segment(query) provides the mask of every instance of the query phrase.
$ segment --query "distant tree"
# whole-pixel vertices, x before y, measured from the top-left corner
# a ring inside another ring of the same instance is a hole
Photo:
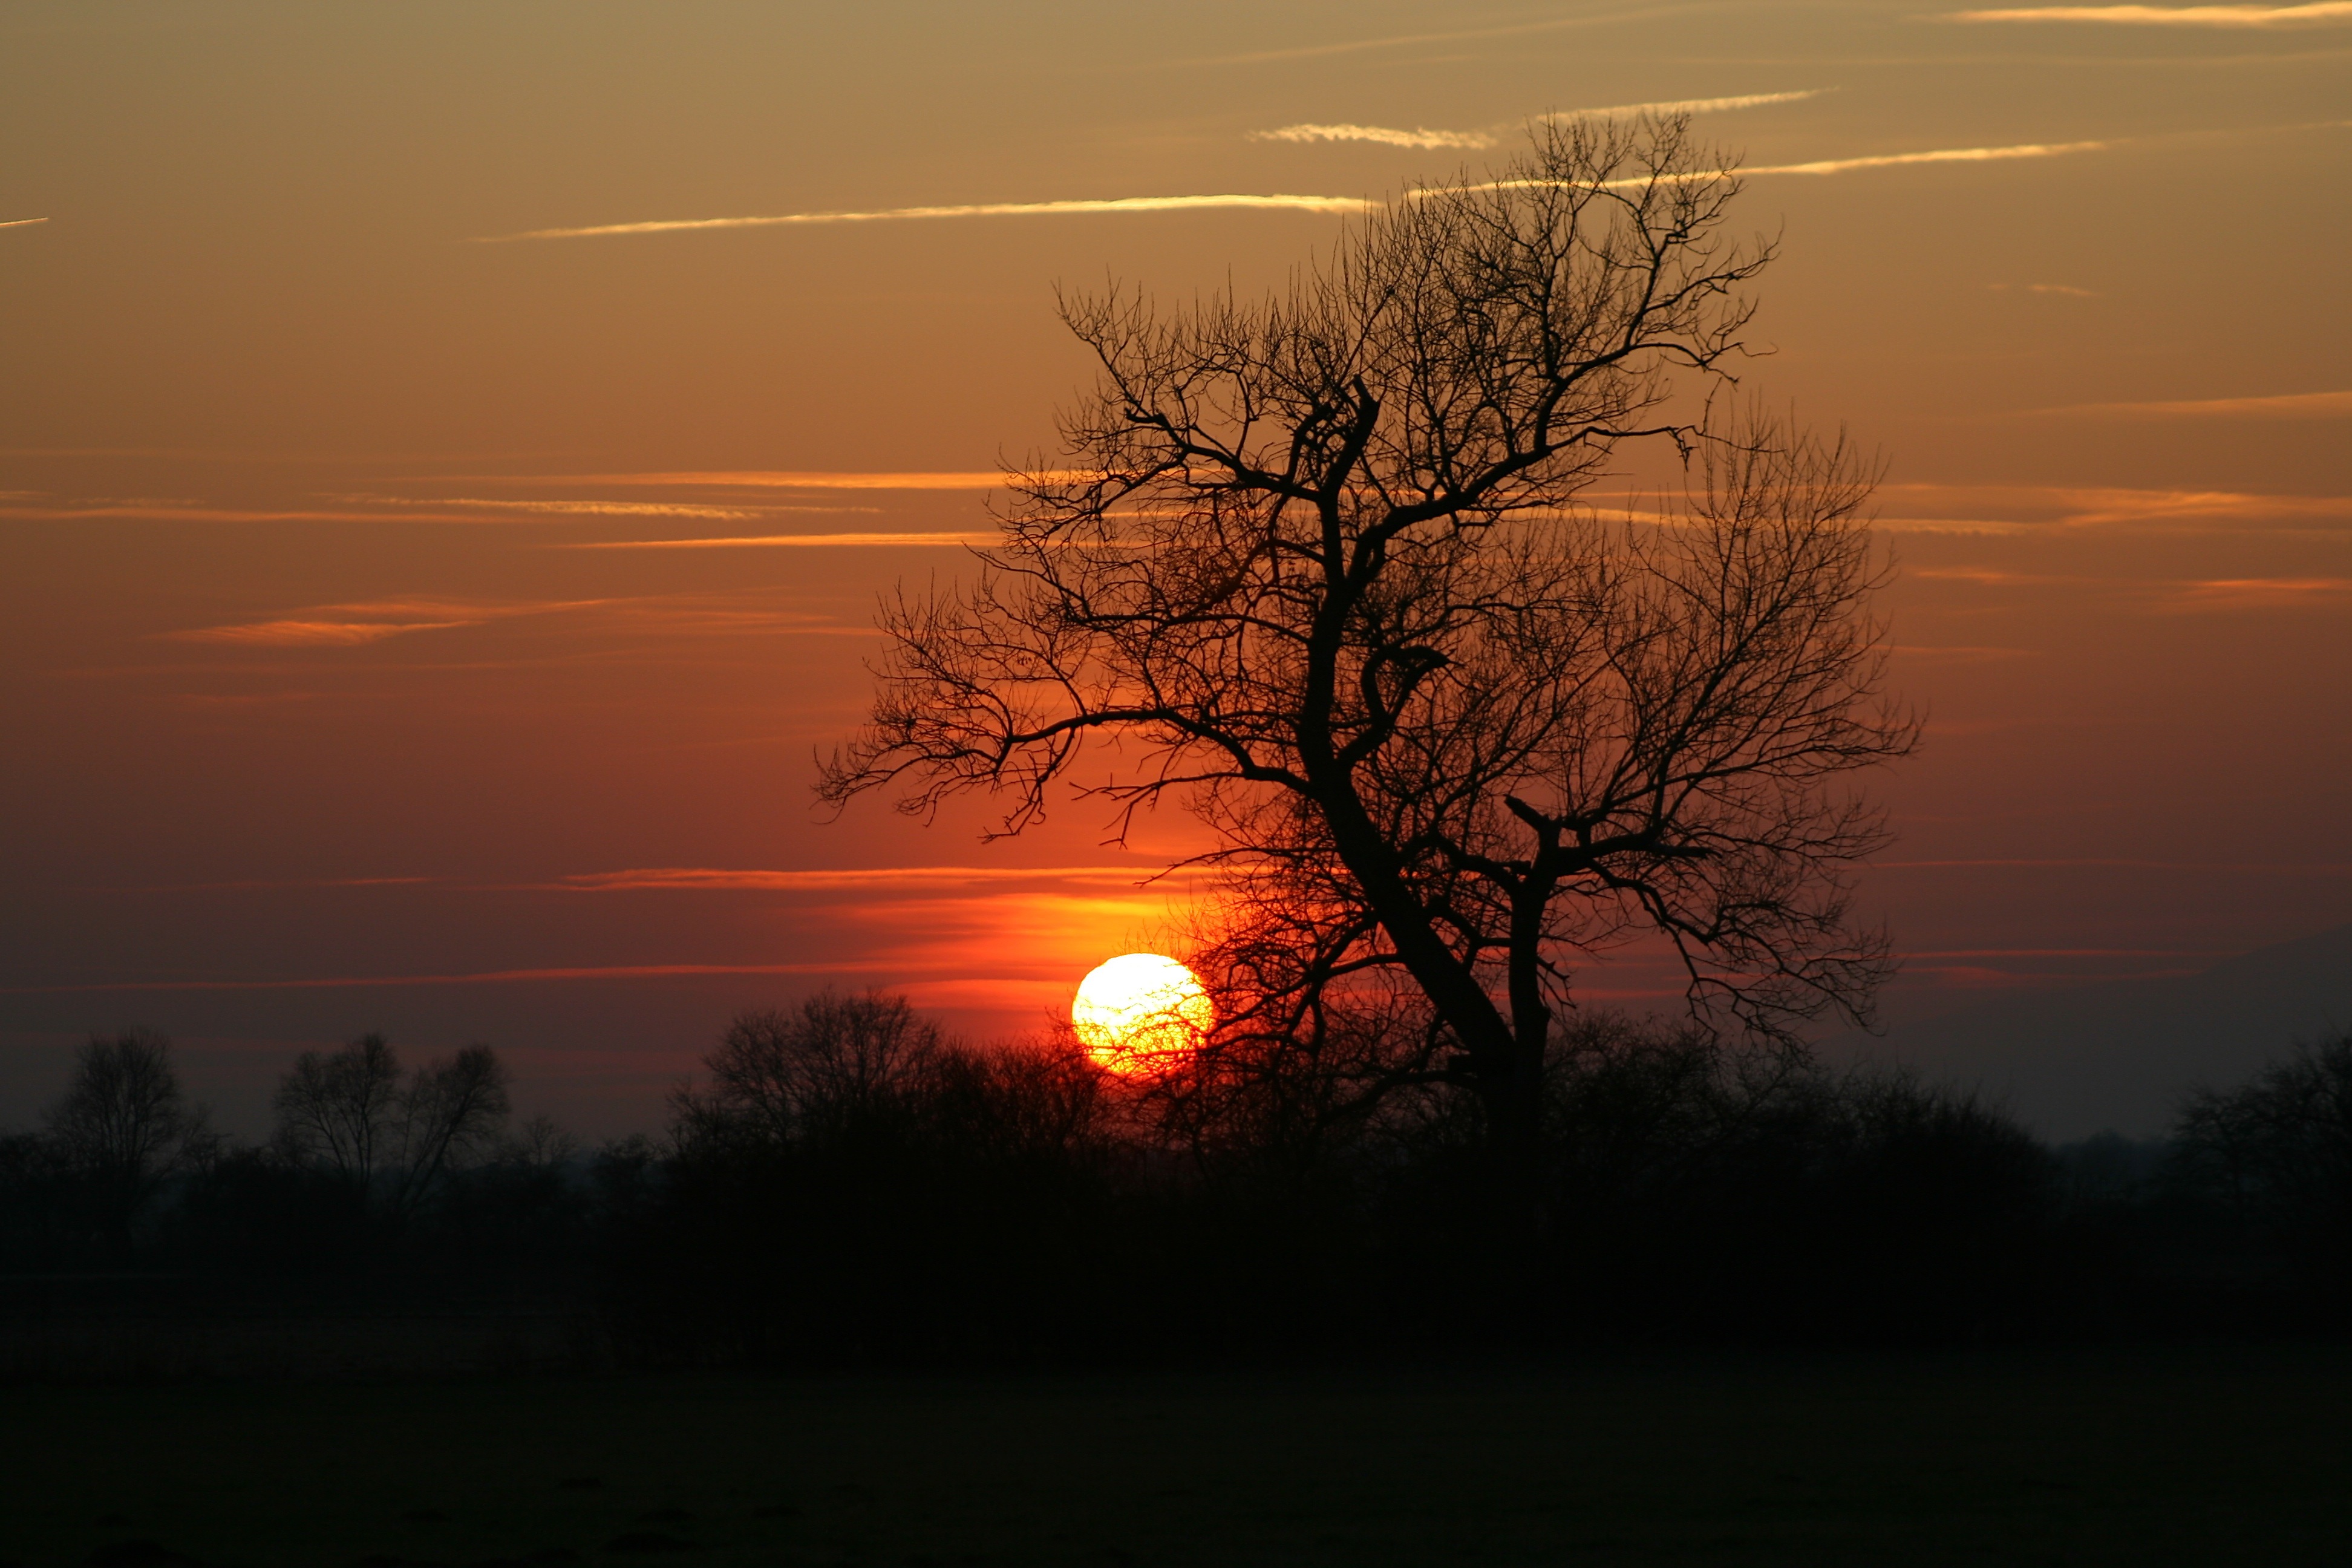
[[[324,1168],[364,1190],[373,1183],[380,1163],[394,1156],[400,1095],[400,1069],[395,1053],[383,1036],[371,1033],[333,1052],[305,1050],[280,1081],[274,1099],[278,1145],[302,1163]]]
[[[418,1067],[404,1081],[396,1055],[382,1036],[370,1034],[334,1052],[305,1051],[281,1080],[275,1100],[278,1147],[298,1162],[328,1171],[364,1193],[396,1218],[413,1215],[454,1171],[498,1147],[510,1109],[508,1072],[488,1045],[470,1045],[447,1058]]]
[[[2338,1289],[2352,1289],[2352,1032],[2315,1045],[2303,1046],[2234,1091],[2200,1087],[2189,1094],[2173,1125],[2174,1173],[2231,1207],[2261,1234],[2284,1246],[2313,1278]]]
[[[1741,292],[1773,253],[1722,233],[1738,179],[1672,119],[1550,121],[1498,175],[1421,188],[1366,220],[1283,295],[1252,305],[1224,295],[1164,312],[1139,294],[1063,299],[1061,317],[1100,363],[1098,387],[1061,419],[1065,458],[1007,477],[1012,499],[974,581],[891,599],[872,721],[824,767],[817,793],[833,805],[890,786],[917,816],[967,790],[1002,793],[1007,835],[1042,820],[1057,779],[1110,805],[1116,834],[1163,797],[1184,802],[1217,836],[1202,862],[1229,872],[1228,931],[1202,950],[1229,1006],[1218,1047],[1271,1058],[1334,1049],[1365,1104],[1404,1084],[1446,1082],[1475,1092],[1491,1136],[1525,1150],[1539,1137],[1545,1054],[1579,955],[1647,933],[1680,955],[1695,1012],[1780,1039],[1824,1011],[1863,1020],[1889,959],[1885,938],[1850,921],[1849,868],[1885,838],[1852,777],[1911,750],[1917,725],[1884,694],[1885,641],[1868,603],[1881,579],[1863,521],[1875,472],[1850,450],[1759,416],[1672,411],[1678,371],[1706,389],[1727,383],[1752,309]],[[1654,514],[1613,522],[1586,502],[1630,441],[1675,442],[1689,481]],[[1114,742],[1118,770],[1090,784],[1074,772],[1087,740]]]
[[[873,992],[843,997],[828,990],[805,999],[795,1011],[749,1011],[736,1017],[717,1049],[703,1059],[711,1082],[707,1089],[681,1089],[672,1100],[680,1141],[698,1143],[761,1142],[775,1145],[835,1138],[905,1117],[945,1044],[938,1026],[917,1014],[905,997]]]
[[[501,1163],[532,1172],[555,1172],[566,1165],[579,1153],[579,1141],[548,1116],[541,1115],[532,1118],[511,1136],[501,1141],[498,1157]]]
[[[141,1028],[111,1037],[94,1036],[78,1050],[67,1092],[44,1113],[46,1128],[60,1164],[78,1178],[94,1206],[99,1226],[117,1243],[128,1243],[134,1220],[169,1174],[205,1145],[203,1116],[187,1103],[171,1059],[170,1041],[163,1036]]]

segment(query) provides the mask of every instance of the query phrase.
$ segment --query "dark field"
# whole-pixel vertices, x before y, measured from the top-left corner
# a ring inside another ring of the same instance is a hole
[[[5,1556],[26,1563],[2342,1563],[2352,1549],[2352,1351],[2273,1347],[1948,1355],[1694,1356],[1504,1372],[961,1381],[536,1380],[402,1384],[247,1383],[6,1391]]]

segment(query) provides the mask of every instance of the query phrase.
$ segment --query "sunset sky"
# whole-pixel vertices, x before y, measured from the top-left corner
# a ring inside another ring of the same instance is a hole
[[[1864,884],[1908,959],[1889,1009],[1919,1016],[2000,988],[2184,969],[2352,920],[2352,4],[1946,12],[1920,3],[955,5],[16,4],[0,22],[0,1126],[27,1121],[83,1031],[146,1023],[180,1039],[194,1085],[245,1132],[293,1049],[378,1028],[416,1053],[488,1039],[516,1062],[519,1102],[602,1134],[644,1125],[734,1010],[829,984],[898,986],[975,1036],[1037,1027],[1099,959],[1154,940],[1184,890],[1135,886],[1194,831],[1163,817],[1118,849],[1086,807],[1017,842],[982,846],[977,809],[925,828],[869,800],[831,823],[811,806],[812,759],[861,716],[877,592],[964,570],[996,463],[1040,449],[1087,364],[1053,317],[1055,284],[1256,291],[1329,246],[1360,203],[1503,154],[1531,115],[1674,103],[1753,171],[1737,222],[1780,237],[1744,384],[1885,451],[1897,684],[1931,715],[1924,752],[1882,784],[1902,837]],[[1639,1002],[1666,980],[1636,962],[1595,972],[1588,995]]]

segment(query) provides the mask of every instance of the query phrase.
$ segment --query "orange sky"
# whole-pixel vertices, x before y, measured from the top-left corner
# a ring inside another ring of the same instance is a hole
[[[975,1032],[1032,1026],[1101,957],[1148,937],[1181,892],[1131,886],[1188,829],[1162,820],[1122,854],[1073,809],[1030,843],[979,846],[976,813],[928,830],[866,805],[828,826],[807,807],[811,754],[857,719],[871,596],[901,576],[959,571],[995,458],[1032,449],[1085,366],[1052,320],[1052,285],[1121,278],[1168,294],[1271,281],[1338,234],[1344,205],[1488,156],[1475,144],[1540,111],[1681,101],[1755,170],[1744,222],[1782,235],[1748,384],[1886,449],[1899,682],[1933,714],[1927,751],[1885,786],[1904,837],[1865,885],[1913,959],[1892,1005],[1917,1013],[1996,985],[2178,969],[2352,919],[2352,6],[2204,8],[2186,19],[1962,19],[1913,4],[1036,5],[20,4],[0,29],[0,1124],[25,1121],[78,1030],[143,1021],[183,1037],[199,1086],[244,1122],[294,1047],[378,1027],[425,1052],[482,1037],[516,1055],[522,1095],[600,1132],[639,1124],[736,1007],[829,983],[900,984]],[[542,231],[843,213],[886,216],[511,240]],[[1326,197],[1286,205],[1108,205],[1142,197]],[[1639,994],[1659,979],[1635,964],[1593,978],[1594,993]]]

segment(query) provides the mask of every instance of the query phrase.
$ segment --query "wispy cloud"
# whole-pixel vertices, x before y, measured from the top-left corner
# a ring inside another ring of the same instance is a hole
[[[1674,100],[1570,110],[1545,118],[1568,119],[1633,116],[1643,114],[1698,114],[1727,111],[1808,100],[1831,89],[1813,89],[1711,98]]]
[[[1873,870],[1929,870],[1995,868],[2127,870],[2334,875],[2352,871],[2352,865],[2311,861],[2286,863],[2246,863],[2179,862],[2162,859],[2114,858],[1961,858],[1871,862]]]
[[[791,534],[573,542],[555,547],[571,550],[654,550],[749,548],[925,547],[987,544],[997,542],[996,534],[971,532],[907,532],[874,531],[814,534]]]
[[[2192,531],[2242,531],[2248,526],[2299,523],[2323,528],[2352,521],[2352,496],[2276,494],[2205,490],[2110,488],[1896,483],[1882,487],[1881,495],[1914,512],[1930,513],[1948,506],[1968,519],[1970,528],[1987,512],[2010,514],[1997,520],[2021,527],[2135,527]]]
[[[81,891],[157,894],[190,892],[309,890],[434,885],[445,879],[427,876],[375,876],[324,879],[240,879],[224,881],[86,887]]]
[[[927,889],[1005,882],[1108,883],[1133,887],[1153,876],[1156,868],[1145,867],[1006,867],[929,866],[922,867],[796,869],[757,869],[692,868],[654,868],[566,876],[551,887],[582,891],[643,890],[823,890],[904,887]]]
[[[477,626],[494,620],[600,606],[614,601],[591,599],[477,603],[423,600],[389,600],[314,606],[298,615],[263,621],[232,624],[156,634],[166,640],[259,647],[331,647],[364,645],[414,633]]]
[[[2035,143],[1926,151],[1917,153],[1870,155],[1794,163],[1625,177],[1601,183],[1603,189],[1638,189],[1653,184],[1713,180],[1730,174],[1743,177],[1765,175],[1831,175],[1859,170],[1911,165],[1997,162],[2043,158],[2105,150],[2122,144],[2119,141],[2086,141],[2063,143]],[[1515,180],[1489,182],[1470,188],[1477,190],[1503,190],[1532,187],[1543,182]]]
[[[1954,149],[1824,160],[1799,163],[1747,167],[1737,172],[1743,175],[1769,175],[1790,174],[1826,175],[1864,169],[1949,163],[1978,163],[2041,158],[2105,150],[2116,144],[2106,141],[2087,141],[2062,143],[2035,143]],[[1613,182],[1622,186],[1638,185],[1643,181]]]
[[[1135,213],[1213,209],[1260,209],[1328,212],[1361,211],[1374,205],[1364,198],[1287,194],[1255,195],[1231,194],[917,206],[869,211],[828,211],[700,219],[660,220],[540,230],[478,237],[477,243],[613,237],[673,232],[941,218]]]
[[[2064,587],[2075,593],[2091,587],[2115,595],[2157,613],[2235,610],[2332,608],[2352,601],[2352,578],[2335,576],[2257,577],[2196,579],[2143,579],[2063,577],[1968,566],[1915,569],[1909,575],[1921,579],[1962,582],[1987,588]]]
[[[584,516],[670,517],[715,521],[743,521],[758,517],[766,511],[802,509],[769,508],[751,510],[688,503],[563,500],[513,500],[472,498],[417,499],[363,494],[332,498],[351,502],[403,508],[440,508],[446,507],[517,511],[543,515]]]
[[[1915,660],[1935,660],[1966,664],[2005,661],[2017,658],[2034,657],[2035,649],[1999,646],[1933,645],[1891,645],[1890,652]]]
[[[1913,569],[1909,575],[1918,579],[1960,581],[1985,586],[2037,586],[2065,583],[2068,579],[2040,574],[2015,573],[1998,569],[1961,566]]]
[[[1420,129],[1407,130],[1350,123],[1339,124],[1304,123],[1250,132],[1250,140],[1308,143],[1317,142],[1361,142],[1419,149],[1479,149],[1496,146],[1519,121],[1502,121],[1487,128],[1465,131]],[[1664,114],[1718,112],[1805,100],[1820,95],[1824,89],[1800,90],[1705,99],[1678,100],[1570,110],[1538,117],[1557,120],[1632,116],[1644,113]]]
[[[1282,209],[1335,213],[1370,211],[1382,205],[1369,198],[1293,195],[1234,195],[929,206],[864,212],[824,212],[705,219],[665,220],[538,230],[478,238],[478,243],[622,237],[658,233],[904,219],[1136,212],[1222,208]],[[1863,169],[1944,163],[1970,163],[2046,157],[2105,149],[2116,143],[2101,141],[1939,150],[1754,167],[1738,171],[1744,174],[1831,174]],[[1369,127],[1320,127],[1307,129],[1380,132],[1372,138],[1454,135],[1450,132],[1390,132]],[[1653,181],[1649,175],[1606,182],[1606,188],[1636,188]],[[1711,179],[1720,172],[1705,171],[1666,179]],[[1507,190],[1524,182],[1496,182],[1475,188]]]
[[[468,483],[515,483],[626,487],[944,490],[970,491],[994,489],[1005,482],[1002,472],[992,471],[670,471],[619,474],[510,476],[463,476]],[[1032,477],[1057,479],[1078,479],[1091,476],[1058,472]],[[832,510],[875,510],[869,508],[835,507]]]
[[[2216,399],[2088,404],[2035,411],[2040,413],[2107,416],[2145,418],[2198,417],[2308,419],[2352,417],[2352,390],[2317,393]]]
[[[389,523],[488,523],[489,520],[474,513],[415,511],[398,513],[309,508],[271,510],[215,507],[170,501],[110,500],[43,505],[0,505],[0,517],[41,521],[126,520],[180,522],[272,523],[280,522]]]
[[[1483,131],[1408,130],[1348,123],[1329,124],[1302,123],[1265,131],[1251,132],[1248,139],[1301,143],[1358,142],[1419,149],[1481,149],[1496,145],[1497,133]]]
[[[854,973],[874,966],[849,963],[820,964],[770,963],[762,964],[674,963],[543,968],[432,973],[244,980],[100,981],[75,984],[0,987],[0,994],[43,994],[103,992],[130,992],[294,990],[453,985],[593,980],[741,975],[781,975]]]
[[[2352,3],[2330,0],[2326,3],[2283,5],[2239,5],[2177,6],[2132,5],[1976,10],[1948,14],[1947,19],[1965,23],[2076,23],[2220,28],[2271,28],[2352,22]]]
[[[2178,584],[2163,607],[2185,611],[2208,610],[2295,608],[2333,606],[2352,600],[2352,577],[2296,577],[2293,578],[2249,578],[2201,580]]]
[[[2051,948],[1996,948],[1906,952],[1900,956],[1908,959],[2075,958],[2219,958],[2230,955],[2228,950],[2195,949]]]
[[[287,647],[357,646],[411,633],[481,624],[475,620],[410,622],[350,622],[289,619],[199,628],[164,634],[173,640],[253,646]]]

